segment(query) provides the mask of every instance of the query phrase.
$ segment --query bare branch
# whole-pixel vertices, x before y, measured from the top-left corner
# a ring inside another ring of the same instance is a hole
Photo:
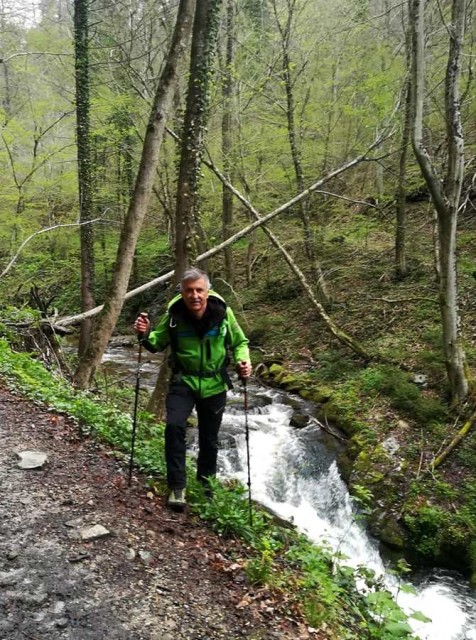
[[[55,225],[50,227],[44,228],[30,235],[20,246],[16,254],[12,258],[6,267],[0,275],[0,279],[8,273],[19,257],[20,254],[26,245],[34,238],[41,234],[55,230],[60,228],[75,227],[93,223],[100,221],[103,218],[97,218],[92,220],[81,223],[71,223]]]

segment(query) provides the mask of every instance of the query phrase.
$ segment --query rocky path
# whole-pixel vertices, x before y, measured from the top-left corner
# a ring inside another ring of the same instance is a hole
[[[4,640],[101,640],[211,640],[248,638],[252,640],[294,639],[310,637],[305,627],[284,614],[266,592],[253,592],[236,557],[241,552],[236,542],[221,540],[187,514],[171,514],[163,505],[163,500],[149,494],[143,478],[135,477],[132,488],[127,487],[125,464],[117,461],[108,449],[88,439],[80,438],[74,424],[68,419],[27,402],[0,386],[0,637]],[[26,450],[41,451],[48,457],[44,467],[35,470],[20,469],[18,453]]]

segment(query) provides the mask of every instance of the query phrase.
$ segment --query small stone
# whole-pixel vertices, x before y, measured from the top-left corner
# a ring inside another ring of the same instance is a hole
[[[153,557],[151,553],[147,551],[141,550],[139,552],[139,556],[143,563],[149,566],[151,562]]]
[[[106,537],[111,535],[107,529],[101,525],[93,525],[95,526],[88,527],[81,530],[80,533],[81,538],[85,541],[89,541]]]
[[[126,559],[131,561],[135,559],[136,557],[136,551],[132,548],[128,548],[127,552],[126,553]]]
[[[56,621],[56,626],[59,628],[64,628],[68,626],[68,619],[66,618],[61,618]]]
[[[74,519],[64,522],[64,526],[71,528],[75,528],[81,525],[81,519],[79,518],[75,518],[77,519]]]
[[[394,436],[391,436],[385,440],[382,444],[382,446],[389,454],[390,455],[395,455],[400,448],[400,445],[398,441]]]
[[[90,557],[89,553],[85,552],[83,552],[75,556],[73,556],[68,559],[70,563],[78,563],[90,558]]]
[[[24,451],[17,454],[20,459],[18,466],[21,469],[29,470],[32,469],[40,469],[46,464],[47,460],[47,456],[45,453],[37,451]]]
[[[65,602],[61,601],[57,601],[54,605],[53,612],[57,615],[61,614],[64,610],[66,605],[65,606]]]

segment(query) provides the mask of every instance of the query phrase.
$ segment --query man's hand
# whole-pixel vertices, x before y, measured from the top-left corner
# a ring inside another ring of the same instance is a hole
[[[144,336],[148,334],[150,329],[150,322],[148,318],[148,314],[142,311],[137,318],[134,324],[134,331],[140,336]]]
[[[251,375],[252,371],[252,367],[250,362],[244,361],[240,361],[236,366],[236,370],[240,379],[244,380],[248,379]]]

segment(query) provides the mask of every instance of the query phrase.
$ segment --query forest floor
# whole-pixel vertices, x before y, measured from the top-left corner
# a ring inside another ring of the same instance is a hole
[[[237,541],[221,539],[189,514],[175,514],[166,509],[163,499],[149,492],[144,476],[134,475],[131,488],[127,484],[127,467],[105,446],[80,435],[73,421],[13,394],[0,384],[0,483],[2,490],[0,517],[0,636],[5,640],[23,639],[132,640],[237,640],[243,638],[258,640],[320,638],[318,634],[288,612],[276,594],[251,588],[239,560],[247,552]],[[47,463],[39,471],[19,468],[19,453],[26,450],[44,452],[47,456]],[[86,540],[87,529],[99,524],[109,532],[104,537]]]

